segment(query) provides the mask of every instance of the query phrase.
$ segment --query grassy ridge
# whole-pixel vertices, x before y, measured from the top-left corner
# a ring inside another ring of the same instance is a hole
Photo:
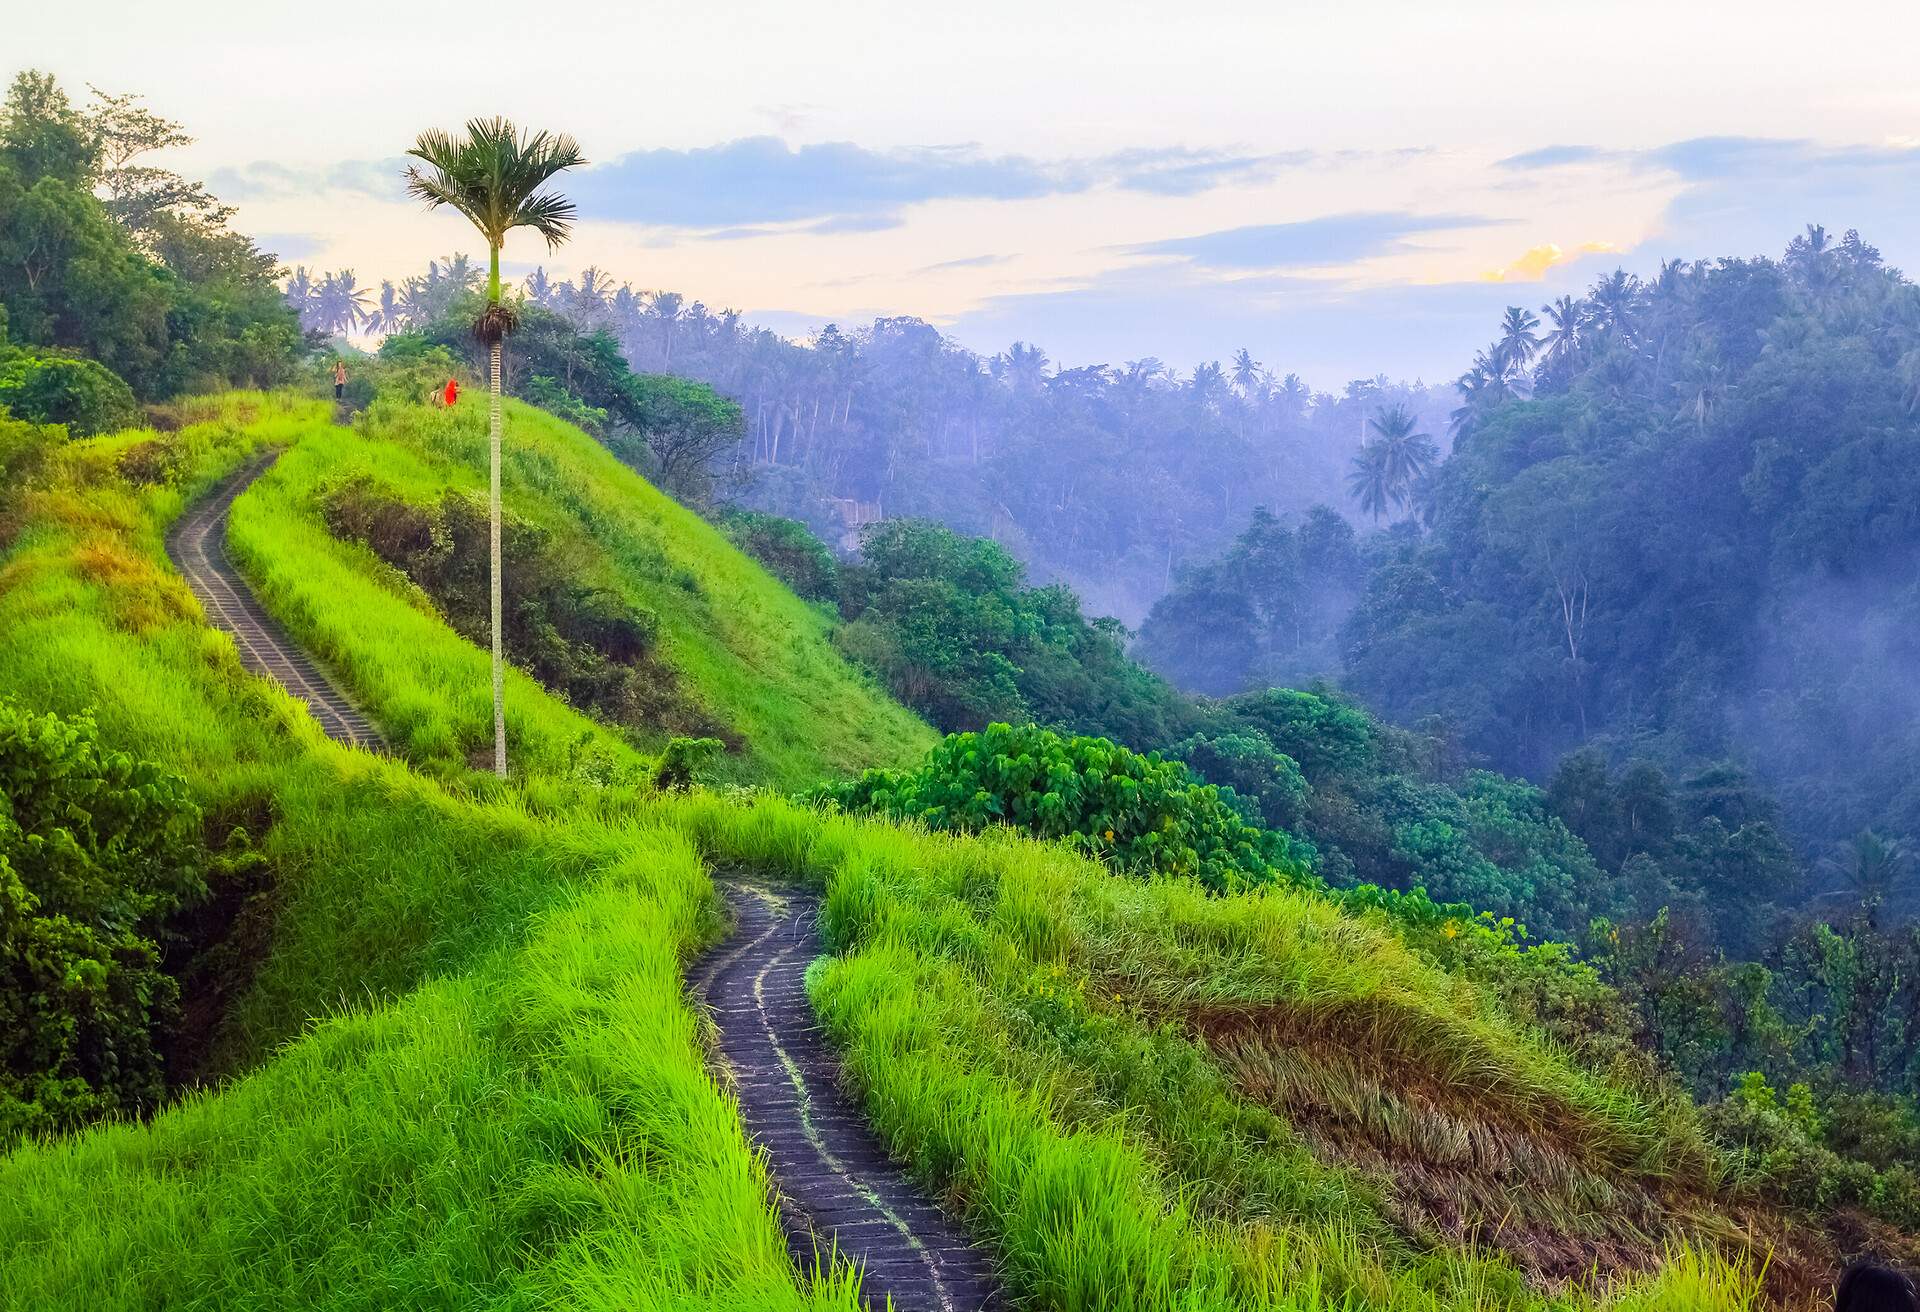
[[[662,654],[696,702],[743,741],[720,769],[732,781],[797,788],[826,775],[915,758],[933,742],[933,732],[844,662],[827,638],[827,622],[697,516],[658,492],[584,434],[532,408],[509,402],[506,479],[513,512],[552,532],[578,578],[607,588],[657,618]],[[416,590],[362,548],[336,542],[318,519],[322,488],[353,473],[367,473],[408,498],[425,501],[448,489],[482,491],[485,477],[485,409],[476,402],[445,412],[379,402],[358,420],[359,431],[329,430],[307,436],[234,510],[231,539],[236,556],[300,639],[340,668],[412,760],[458,769],[492,741],[485,655],[451,634]],[[514,763],[525,772],[560,776],[580,767],[583,739],[619,759],[630,755],[613,736],[537,693],[531,681],[515,673],[507,702]],[[642,749],[655,750],[665,738],[641,738]]]
[[[1524,1251],[1485,1233],[1478,1256],[1432,1236],[1409,1242],[1387,1177],[1325,1161],[1281,1111],[1253,1098],[1212,1048],[1171,1017],[1213,981],[1252,1007],[1282,996],[1371,1011],[1383,1035],[1403,1029],[1429,1058],[1471,1078],[1469,1099],[1497,1126],[1544,1117],[1552,1135],[1577,1127],[1576,1149],[1596,1178],[1624,1184],[1701,1164],[1698,1130],[1684,1113],[1588,1077],[1552,1049],[1501,1024],[1483,997],[1409,954],[1385,926],[1347,919],[1311,896],[1281,891],[1214,900],[1179,882],[1124,882],[1068,852],[1011,839],[961,838],[904,831],[768,801],[746,806],[696,797],[670,804],[710,856],[826,887],[825,929],[836,954],[811,975],[813,997],[877,1126],[926,1181],[998,1240],[1011,1281],[1040,1306],[1086,1308],[1310,1308],[1353,1305],[1416,1309],[1541,1306]],[[1694,1246],[1737,1237],[1723,1217],[1675,1209],[1640,1247],[1650,1277],[1568,1293],[1568,1306],[1739,1308],[1752,1304],[1762,1253],[1729,1262]],[[1490,1171],[1524,1207],[1532,1182]],[[1622,1277],[1636,1269],[1603,1249],[1594,1262]],[[1600,1217],[1560,1215],[1574,1233]]]
[[[57,1143],[24,1146],[0,1161],[0,1306],[80,1309],[165,1306],[512,1307],[852,1307],[850,1277],[832,1272],[803,1292],[786,1260],[759,1161],[706,1069],[694,1018],[677,988],[679,963],[718,931],[712,885],[685,841],[559,779],[543,792],[565,824],[519,793],[447,786],[328,742],[285,694],[242,671],[229,641],[207,629],[162,556],[162,532],[184,503],[264,445],[305,444],[331,435],[324,408],[281,398],[237,397],[193,410],[179,434],[133,434],[69,447],[0,569],[0,693],[64,712],[91,708],[114,741],[182,768],[216,821],[272,822],[268,847],[281,876],[274,950],[228,1033],[229,1065],[293,1039],[252,1075],[186,1099],[148,1124],[102,1127]],[[173,483],[134,483],[161,454]],[[536,717],[570,715],[532,689]]]
[[[580,737],[638,756],[523,680],[512,693],[527,755],[510,787],[460,768],[475,708],[450,690],[485,664],[367,554],[323,537],[311,501],[327,477],[358,466],[420,491],[478,479],[475,416],[377,410],[366,436],[338,430],[310,403],[244,396],[201,408],[182,432],[77,443],[30,507],[31,526],[0,565],[0,688],[37,706],[95,712],[119,744],[178,764],[216,815],[270,824],[281,898],[274,947],[228,1038],[231,1065],[272,1055],[249,1074],[135,1126],[105,1127],[0,1158],[0,1306],[852,1307],[846,1272],[810,1283],[786,1267],[759,1164],[705,1064],[695,1016],[680,997],[680,966],[720,931],[707,865],[742,866],[824,888],[834,950],[809,985],[875,1125],[995,1248],[1017,1294],[1045,1308],[1533,1308],[1549,1304],[1512,1253],[1465,1254],[1444,1235],[1412,1231],[1380,1172],[1326,1151],[1296,1099],[1268,1096],[1212,1035],[1226,1015],[1251,1023],[1249,1052],[1274,1054],[1268,1033],[1338,1032],[1352,1050],[1448,1080],[1497,1129],[1572,1130],[1569,1152],[1596,1179],[1639,1182],[1698,1163],[1687,1120],[1515,1030],[1481,994],[1410,955],[1391,932],[1294,893],[1211,901],[1180,885],[1125,882],[1061,850],[1010,838],[955,839],[814,812],[768,796],[647,796],[601,785],[573,750]],[[674,663],[715,709],[764,662],[773,673],[736,714],[748,744],[735,769],[781,783],[875,746],[889,713],[859,711],[870,692],[826,651],[819,620],[710,535],[628,493],[641,482],[559,426],[555,442],[527,443],[510,479],[516,511],[577,533],[587,513],[625,525],[582,557],[661,615]],[[280,692],[245,674],[163,565],[160,533],[185,500],[265,443],[292,447],[275,474],[235,508],[235,548],[283,621],[321,646],[376,713],[391,714],[430,771],[338,749]],[[1754,1302],[1754,1271],[1688,1245],[1696,1231],[1679,1215],[1646,1249],[1672,1255],[1653,1275],[1559,1300],[1575,1307],[1741,1309]],[[122,472],[162,467],[171,481],[134,485]],[[926,741],[909,717],[902,753]],[[807,701],[781,691],[818,679]]]

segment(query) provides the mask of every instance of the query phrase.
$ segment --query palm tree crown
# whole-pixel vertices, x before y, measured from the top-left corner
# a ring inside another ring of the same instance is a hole
[[[575,202],[556,192],[540,192],[543,185],[561,171],[586,163],[577,143],[571,136],[540,131],[523,138],[518,129],[504,118],[469,120],[464,139],[439,129],[424,130],[407,154],[426,165],[409,165],[405,174],[408,193],[434,207],[449,206],[466,216],[488,241],[494,260],[487,293],[491,303],[499,300],[498,252],[511,229],[532,227],[554,250],[568,238],[576,212]]]

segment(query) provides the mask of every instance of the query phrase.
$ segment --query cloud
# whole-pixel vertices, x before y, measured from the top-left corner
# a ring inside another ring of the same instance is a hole
[[[1494,167],[1516,170],[1536,170],[1604,160],[1614,158],[1614,153],[1590,146],[1578,145],[1554,145],[1510,156],[1497,161]]]
[[[1015,257],[1008,254],[984,254],[975,256],[948,260],[924,266],[914,270],[913,274],[926,274],[993,266],[1007,263]]]
[[[1615,252],[1617,248],[1609,242],[1593,241],[1580,244],[1570,253],[1555,243],[1547,243],[1529,248],[1517,259],[1500,269],[1487,271],[1481,275],[1481,282],[1536,282],[1542,280],[1550,269],[1588,254]]]
[[[1062,185],[1043,164],[1020,156],[986,156],[968,149],[923,148],[881,153],[845,141],[792,147],[776,137],[762,136],[688,150],[659,149],[634,152],[577,175],[571,187],[583,213],[646,224],[697,229],[891,214],[914,202],[953,198],[1012,200],[1045,195]]]
[[[321,167],[293,168],[268,160],[214,170],[208,180],[209,190],[223,199],[233,201],[297,199],[331,191],[344,191],[380,199],[396,200],[405,198],[404,173],[407,161],[399,156],[382,160],[344,161]]]
[[[1184,369],[1198,362],[1227,359],[1241,346],[1277,367],[1299,372],[1317,387],[1335,388],[1349,378],[1386,370],[1395,376],[1450,380],[1462,370],[1474,344],[1491,338],[1512,288],[1480,282],[1357,287],[1322,278],[1260,273],[1227,280],[1182,264],[1122,268],[1087,280],[1077,287],[995,296],[945,326],[948,332],[977,351],[997,351],[1019,338],[1047,348],[1065,368],[1155,355]],[[1536,290],[1546,296],[1564,290],[1552,278]]]
[[[1322,267],[1346,264],[1406,248],[1408,238],[1426,233],[1493,225],[1511,221],[1474,215],[1420,215],[1407,212],[1353,212],[1288,223],[1248,226],[1124,247],[1128,254],[1175,257],[1197,267],[1226,270],[1247,270]]]
[[[296,234],[262,233],[254,238],[255,244],[263,251],[273,253],[281,262],[291,264],[309,260],[319,253],[323,245],[321,239],[315,234]]]
[[[1310,164],[1317,158],[1311,150],[1262,155],[1239,155],[1179,148],[1150,150],[1143,149],[1118,152],[1097,161],[1096,167],[1113,171],[1115,184],[1125,189],[1167,196],[1185,196],[1197,194],[1221,185],[1266,182],[1284,169]]]
[[[643,224],[706,231],[727,239],[750,234],[762,226],[813,222],[805,231],[822,233],[870,231],[897,224],[906,207],[939,200],[1020,200],[1082,192],[1105,186],[1165,196],[1189,196],[1224,185],[1260,182],[1312,158],[1309,153],[1253,154],[1176,147],[1131,149],[1097,157],[1044,159],[1020,155],[988,155],[971,146],[925,147],[877,151],[847,141],[793,146],[774,136],[757,136],[688,150],[659,149],[634,152],[579,174],[570,186],[584,214]]]

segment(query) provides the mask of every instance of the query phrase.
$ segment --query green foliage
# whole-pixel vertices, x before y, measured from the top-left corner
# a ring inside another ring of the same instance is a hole
[[[798,521],[756,511],[730,510],[721,517],[720,525],[729,538],[797,594],[811,601],[834,603],[839,587],[839,566],[830,549]]]
[[[844,650],[874,670],[899,699],[947,731],[977,729],[995,720],[1033,720],[1146,748],[1178,737],[1189,722],[1188,708],[1177,693],[1124,656],[1124,631],[1110,621],[1087,621],[1071,591],[1063,587],[1025,588],[1021,565],[999,545],[918,520],[883,520],[864,531],[859,563],[842,568],[841,611],[848,622],[836,637]]]
[[[144,401],[172,396],[192,386],[270,385],[290,380],[301,343],[297,319],[270,284],[271,260],[263,260],[246,239],[224,229],[225,211],[160,206],[135,230],[116,220],[93,191],[104,182],[97,124],[79,114],[48,76],[27,71],[16,79],[0,124],[0,301],[8,307],[10,332],[17,345],[79,353],[119,377]],[[168,262],[158,262],[142,243],[148,239]]]
[[[653,776],[655,787],[667,791],[684,791],[701,779],[710,765],[724,750],[724,744],[719,739],[675,737],[670,740],[657,761]]]
[[[92,719],[36,715],[0,697],[0,1037],[0,1145],[109,1112],[146,1110],[160,1101],[165,1075],[155,1039],[172,1017],[178,987],[161,969],[155,936],[167,916],[205,892],[200,816],[184,779],[160,766],[104,746]]]
[[[712,458],[737,440],[742,422],[740,406],[706,385],[670,375],[633,374],[614,337],[605,331],[581,333],[562,316],[533,303],[516,303],[519,316],[505,389],[602,439],[622,459],[684,501],[706,503],[713,490]],[[467,359],[476,372],[485,372],[484,351],[474,342],[470,325],[481,304],[477,296],[456,297],[437,319],[389,338],[381,355],[405,360],[434,345]]]
[[[1048,839],[1062,839],[1124,871],[1139,875],[1170,874],[1188,877],[1218,893],[1308,876],[1313,855],[1285,834],[1250,826],[1215,786],[1199,783],[1182,764],[1141,755],[1101,738],[1065,737],[1046,729],[993,724],[982,732],[949,735],[916,770],[870,771],[849,783],[827,786],[815,795],[850,810],[921,820],[933,828],[973,832],[1001,824]]]
[[[1234,797],[1247,803],[1248,821],[1256,825],[1276,829],[1295,829],[1304,821],[1311,789],[1294,759],[1274,750],[1270,741],[1257,730],[1215,735],[1196,734],[1164,750],[1165,757],[1186,764],[1197,776],[1231,791]]]
[[[88,359],[7,351],[0,341],[0,406],[31,423],[63,425],[77,437],[113,431],[136,424],[141,416],[132,392],[124,382],[99,363]]]
[[[1812,1212],[1828,1213],[1840,1208],[1858,1208],[1905,1228],[1920,1226],[1920,1168],[1910,1151],[1895,1161],[1879,1164],[1835,1152],[1826,1140],[1831,1133],[1810,1089],[1804,1084],[1792,1084],[1783,1099],[1759,1071],[1741,1075],[1729,1096],[1707,1108],[1707,1126],[1732,1152],[1734,1169],[1743,1184],[1770,1192]],[[1877,1120],[1898,1124],[1911,1135],[1913,1113],[1911,1107],[1882,1110]]]
[[[1248,688],[1305,681],[1337,669],[1336,630],[1358,594],[1364,571],[1353,528],[1325,505],[1312,507],[1296,526],[1287,526],[1264,508],[1256,508],[1247,527],[1220,559],[1182,571],[1173,588],[1155,602],[1141,628],[1135,658],[1184,688],[1215,695],[1235,694]]]
[[[588,405],[548,375],[536,374],[528,378],[524,391],[524,399],[603,441],[608,431],[609,413],[606,409]]]
[[[503,638],[508,658],[571,703],[612,723],[651,733],[713,727],[711,721],[684,697],[671,668],[657,659],[657,619],[630,607],[617,593],[581,582],[580,572],[543,529],[510,512],[502,520]],[[477,645],[489,642],[488,548],[490,527],[486,502],[451,490],[430,506],[412,505],[362,472],[322,489],[322,510],[329,528],[339,537],[361,543],[420,587],[458,633]]]
[[[1629,1251],[1542,1293],[1511,1234],[1617,1234],[1590,1199],[1641,1198],[1642,1181],[1712,1176],[1686,1107],[1577,1061],[1511,1018],[1499,994],[1409,948],[1397,924],[1285,885],[1216,898],[1187,878],[1116,878],[1098,863],[993,827],[981,836],[939,835],[733,792],[650,793],[607,785],[599,765],[634,753],[518,675],[509,704],[523,752],[511,782],[439,769],[426,738],[486,717],[484,661],[382,563],[324,531],[319,489],[362,468],[421,508],[479,483],[480,406],[443,413],[376,400],[355,431],[334,426],[321,404],[246,396],[182,409],[180,431],[72,443],[32,491],[0,605],[0,692],[98,706],[103,735],[178,764],[210,812],[260,811],[287,872],[269,957],[228,1018],[226,1048],[260,1064],[151,1117],[0,1157],[0,1288],[32,1307],[136,1308],[161,1302],[851,1309],[857,1297],[843,1265],[808,1283],[787,1262],[763,1167],[706,1067],[682,969],[720,930],[705,863],[824,886],[833,956],[809,981],[854,1091],[891,1147],[993,1244],[1017,1296],[1070,1308],[1233,1309],[1750,1308],[1752,1273],[1657,1210]],[[923,731],[847,680],[825,643],[823,619],[581,435],[516,405],[508,491],[517,514],[564,538],[583,520],[622,570],[588,573],[647,597],[689,678],[773,739],[804,713],[814,755],[756,759],[763,778],[807,778]],[[396,732],[400,759],[341,750],[207,629],[161,560],[161,529],[191,499],[267,443],[291,449],[235,507],[230,543],[270,608]],[[1497,1210],[1469,1200],[1493,1241],[1472,1255],[1423,1229],[1409,1242],[1405,1190],[1442,1162],[1457,1124],[1475,1151],[1509,1155]],[[1304,1130],[1315,1100],[1364,1109],[1383,1150],[1421,1153],[1419,1170],[1385,1171],[1325,1153]],[[1472,1119],[1436,1119],[1421,1101],[1439,1090]],[[1435,912],[1436,944],[1476,942]],[[1719,1196],[1686,1196],[1722,1232]]]

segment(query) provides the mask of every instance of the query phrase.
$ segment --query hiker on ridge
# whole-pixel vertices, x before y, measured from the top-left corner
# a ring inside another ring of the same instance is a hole
[[[348,375],[344,360],[337,358],[333,370],[334,394],[336,400],[343,400],[345,386]]]

